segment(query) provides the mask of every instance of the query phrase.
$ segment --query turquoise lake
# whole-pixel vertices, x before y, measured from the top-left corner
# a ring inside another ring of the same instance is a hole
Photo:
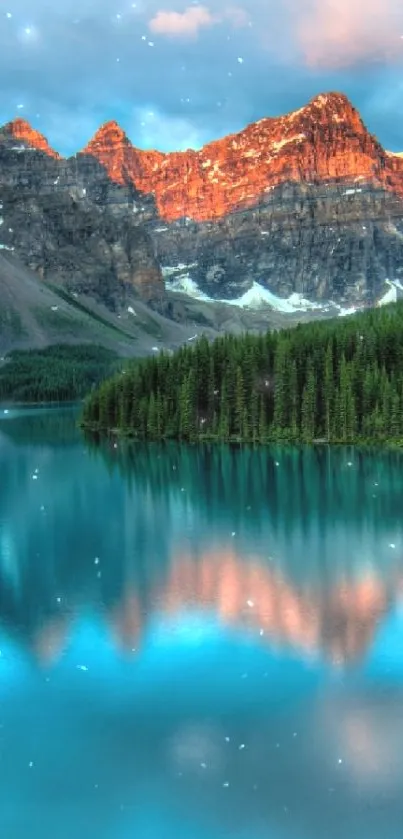
[[[0,409],[0,837],[12,839],[401,839],[403,820],[403,456],[397,452],[322,448],[141,445],[86,440],[76,427],[77,409]]]

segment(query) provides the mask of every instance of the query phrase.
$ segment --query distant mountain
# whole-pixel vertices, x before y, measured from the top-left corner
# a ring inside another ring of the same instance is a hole
[[[193,306],[226,300],[234,315],[217,316],[243,323],[242,308],[277,311],[284,317],[312,316],[347,311],[398,298],[403,294],[403,156],[385,151],[374,136],[369,133],[353,105],[340,92],[317,95],[308,105],[284,116],[259,120],[240,132],[208,144],[200,150],[172,153],[136,149],[116,122],[106,123],[78,155],[64,160],[49,145],[46,139],[23,120],[12,121],[0,129],[0,249],[14,252],[37,276],[74,294],[87,295],[117,314],[126,311],[129,297],[141,300],[168,319],[182,323],[192,318]]]

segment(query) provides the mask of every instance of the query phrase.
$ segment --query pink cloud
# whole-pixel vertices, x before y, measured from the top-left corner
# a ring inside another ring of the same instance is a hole
[[[206,6],[193,6],[185,9],[183,13],[172,11],[158,11],[154,17],[149,21],[149,27],[153,33],[177,37],[181,37],[186,36],[195,37],[201,28],[211,26],[218,21]]]
[[[403,3],[399,0],[302,0],[296,10],[295,0],[288,0],[288,8],[296,13],[294,28],[297,42],[308,65],[313,68],[325,68],[344,69],[366,60],[376,59],[385,60],[403,57],[403,42],[399,35],[403,32]]]
[[[152,33],[174,37],[196,37],[200,30],[227,21],[235,28],[246,26],[249,21],[249,17],[247,13],[243,8],[236,6],[228,6],[219,14],[213,14],[208,7],[200,5],[196,6],[189,6],[182,12],[178,12],[171,10],[159,10],[149,23],[149,27]]]

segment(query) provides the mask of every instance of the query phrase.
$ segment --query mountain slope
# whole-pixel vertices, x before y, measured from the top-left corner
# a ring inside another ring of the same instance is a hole
[[[13,253],[2,251],[0,255],[0,356],[14,349],[42,348],[54,344],[100,344],[126,357],[146,355],[164,348],[173,349],[204,334],[211,338],[223,332],[238,333],[265,329],[268,325],[279,328],[308,319],[310,314],[296,311],[292,316],[277,311],[256,313],[220,303],[214,305],[179,294],[167,294],[168,317],[151,309],[144,302],[133,296],[126,301],[129,305],[122,306],[113,312],[93,297],[75,293],[71,295],[62,288],[43,281],[32,271],[24,266]]]
[[[123,356],[142,355],[153,351],[153,347],[176,346],[186,340],[192,333],[193,325],[182,325],[171,321],[152,311],[138,300],[132,300],[133,305],[118,313],[113,313],[93,299],[84,295],[71,297],[56,286],[50,286],[39,279],[35,274],[20,263],[13,254],[0,254],[0,351],[2,355],[13,349],[39,348],[58,343],[76,344],[91,343],[111,348]]]

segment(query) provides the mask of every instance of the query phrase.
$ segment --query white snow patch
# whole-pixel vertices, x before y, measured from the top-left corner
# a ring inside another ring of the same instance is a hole
[[[224,298],[216,299],[209,296],[202,291],[194,280],[186,273],[174,279],[165,281],[165,286],[168,291],[186,294],[194,299],[214,303],[218,302],[242,308],[258,309],[265,305],[283,313],[295,313],[299,311],[316,310],[326,310],[332,304],[328,303],[321,304],[312,302],[304,298],[301,294],[294,292],[287,298],[282,298],[277,296],[257,282],[253,283],[252,287],[238,298]]]
[[[381,306],[390,303],[395,302],[399,299],[401,299],[401,295],[397,292],[403,292],[403,285],[400,280],[395,280],[391,281],[387,278],[384,283],[389,286],[388,290],[380,299],[377,303],[377,306]]]
[[[221,302],[237,306],[243,308],[251,308],[255,309],[267,305],[274,309],[283,313],[294,313],[298,311],[305,311],[308,309],[322,309],[326,307],[321,304],[313,303],[305,299],[301,294],[294,292],[287,298],[281,298],[274,294],[257,282],[254,282],[251,288],[240,297],[232,299],[221,299]]]
[[[306,135],[301,133],[292,136],[288,138],[282,140],[278,142],[274,142],[270,145],[274,152],[278,151],[286,145],[295,142],[300,142],[306,139]]]
[[[19,152],[30,151],[35,151],[35,148],[22,145],[18,145],[20,146],[13,146],[9,149]]]
[[[183,274],[175,279],[165,281],[165,286],[168,291],[180,293],[184,293],[195,299],[202,300],[208,302],[212,302],[212,299],[199,289],[197,283],[192,280],[189,274]],[[163,274],[164,272],[166,269],[163,269]]]
[[[340,306],[336,306],[339,310],[338,315],[341,317],[346,316],[357,313],[357,307],[353,306],[344,308]]]

